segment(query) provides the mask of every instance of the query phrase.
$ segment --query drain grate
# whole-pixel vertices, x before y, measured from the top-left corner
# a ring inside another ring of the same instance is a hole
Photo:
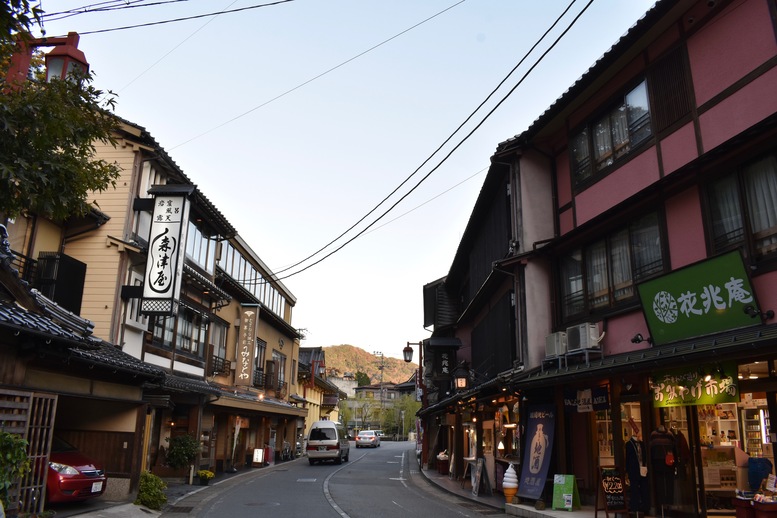
[[[475,503],[462,503],[464,502],[456,504],[471,511],[472,511],[482,515],[503,515],[505,511],[485,506]]]
[[[193,510],[193,506],[174,506],[167,509],[166,512],[167,513],[190,514]]]

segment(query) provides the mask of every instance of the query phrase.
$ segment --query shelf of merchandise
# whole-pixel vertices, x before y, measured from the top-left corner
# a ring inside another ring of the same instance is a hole
[[[596,431],[598,439],[598,444],[599,466],[610,466],[614,465],[614,456],[613,435],[612,418],[611,420],[610,410],[602,410],[596,412]]]
[[[700,437],[703,443],[715,442],[716,444],[722,442],[735,441],[739,439],[739,429],[736,403],[721,403],[714,405],[700,405],[698,409]]]
[[[747,454],[753,457],[758,457],[762,455],[763,434],[760,411],[756,408],[742,410],[744,440],[744,449]]]

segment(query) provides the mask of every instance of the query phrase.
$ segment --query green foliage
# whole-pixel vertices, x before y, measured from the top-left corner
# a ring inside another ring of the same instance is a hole
[[[141,505],[154,510],[161,510],[167,501],[167,496],[165,492],[167,485],[162,479],[151,473],[146,471],[141,473],[138,495],[134,503],[136,505]]]
[[[92,76],[86,76],[83,82],[58,80],[41,84],[28,81],[22,87],[5,92],[0,98],[0,211],[11,217],[31,211],[56,220],[87,213],[90,209],[89,194],[94,191],[103,191],[114,186],[120,172],[118,165],[94,159],[96,142],[115,144],[113,133],[119,122],[104,109],[114,107],[114,99],[102,100],[103,92],[87,84]]]
[[[370,382],[370,378],[366,373],[359,371],[357,371],[355,375],[356,383],[357,381],[357,386],[361,387],[362,386],[367,386],[371,384]]]
[[[30,464],[27,453],[28,442],[19,435],[9,433],[4,431],[0,431],[0,499],[4,509],[9,509],[8,493],[10,488],[22,477],[30,471]]]
[[[169,447],[167,453],[167,464],[176,469],[187,467],[194,461],[201,449],[200,442],[192,435],[186,434],[165,439],[169,442]]]
[[[88,212],[90,208],[89,193],[114,187],[120,172],[118,165],[94,158],[96,142],[115,144],[114,132],[120,122],[111,112],[116,104],[113,95],[91,87],[92,75],[87,73],[67,81],[38,82],[30,81],[12,85],[4,82],[11,56],[17,49],[15,42],[19,34],[28,32],[40,13],[25,0],[5,0],[0,3],[0,116],[0,212],[9,217],[33,212],[58,221]]]

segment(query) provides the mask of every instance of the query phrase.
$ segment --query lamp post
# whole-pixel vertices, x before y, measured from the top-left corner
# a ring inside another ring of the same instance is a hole
[[[375,351],[374,354],[380,358],[380,363],[379,367],[380,373],[380,380],[379,384],[380,394],[380,408],[379,421],[378,426],[382,429],[382,423],[384,407],[383,388],[384,364],[385,361],[383,353],[379,351]]]
[[[39,38],[33,38],[28,35],[20,35],[17,42],[17,51],[13,54],[6,78],[6,82],[13,87],[17,87],[26,80],[31,62],[33,49],[40,47],[55,47],[45,56],[46,66],[46,80],[59,79],[64,80],[77,69],[85,73],[90,69],[83,52],[77,48],[80,37],[76,32],[71,32],[65,37]]]
[[[403,358],[408,363],[412,361],[413,351],[412,345],[417,345],[419,349],[419,365],[416,376],[416,392],[418,398],[418,391],[420,390],[421,407],[426,409],[426,392],[423,381],[423,341],[413,342],[408,341],[403,351]],[[421,455],[420,462],[421,466],[427,465],[428,459],[428,438],[426,433],[421,434],[421,430],[418,426],[419,419],[416,417],[416,428],[417,436],[416,435],[417,450],[420,442]]]

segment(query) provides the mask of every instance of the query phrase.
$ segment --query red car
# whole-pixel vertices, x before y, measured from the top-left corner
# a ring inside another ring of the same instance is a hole
[[[94,461],[83,455],[73,446],[61,439],[54,437],[49,462],[49,466],[47,478],[47,501],[52,503],[78,501],[100,496],[104,493],[108,482],[103,469],[96,465]]]

